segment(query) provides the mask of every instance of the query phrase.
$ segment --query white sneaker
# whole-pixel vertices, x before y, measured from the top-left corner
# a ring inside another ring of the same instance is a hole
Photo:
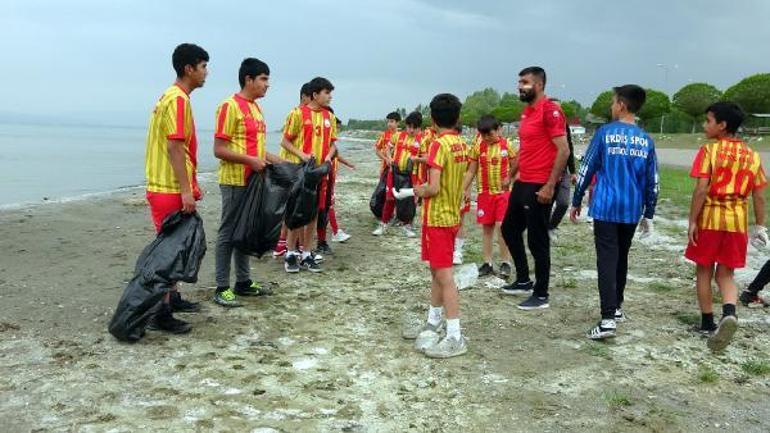
[[[382,223],[379,223],[378,227],[372,232],[372,235],[377,236],[381,236],[385,234],[386,233],[387,225]]]
[[[335,234],[333,234],[332,239],[333,242],[338,242],[343,243],[350,239],[352,236],[348,234],[341,229]]]
[[[415,342],[415,349],[418,351],[423,352],[427,349],[438,344],[441,337],[437,329],[426,329],[420,332],[417,336]]]
[[[462,250],[455,250],[453,254],[453,264],[456,265],[462,265],[463,263],[463,254]]]
[[[553,229],[548,231],[549,238],[551,243],[555,243],[559,240],[558,239],[557,229]]]
[[[453,337],[446,337],[438,343],[426,349],[424,352],[427,357],[434,358],[447,358],[459,356],[467,353],[468,350],[465,338],[459,335],[459,338]]]
[[[412,226],[410,225],[404,225],[403,228],[404,235],[408,238],[412,238],[416,237],[416,234]]]

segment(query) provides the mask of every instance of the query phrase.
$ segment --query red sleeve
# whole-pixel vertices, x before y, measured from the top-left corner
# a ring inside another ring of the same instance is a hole
[[[566,121],[562,110],[560,106],[552,102],[544,106],[544,123],[548,131],[549,135],[552,139],[566,135]]]
[[[174,133],[167,136],[168,139],[173,140],[186,140],[185,127],[186,101],[182,96],[178,96],[176,100],[176,111],[175,109],[176,128]]]
[[[441,143],[438,141],[433,141],[430,147],[429,154],[427,160],[427,165],[430,167],[435,168],[439,170],[443,170],[443,166],[441,158]]]
[[[217,120],[217,126],[215,134],[215,138],[216,138],[228,141],[232,141],[232,137],[225,132],[225,126],[228,114],[229,104],[224,102],[220,108],[219,114]]]
[[[696,178],[710,178],[710,171],[708,167],[704,167],[704,162],[706,158],[705,147],[706,146],[702,146],[699,150],[694,159],[693,165],[690,174],[691,177]]]

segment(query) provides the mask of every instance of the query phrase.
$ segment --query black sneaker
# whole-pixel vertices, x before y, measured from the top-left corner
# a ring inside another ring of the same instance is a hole
[[[309,256],[301,261],[300,266],[304,269],[314,273],[318,273],[322,272],[322,270],[318,263],[314,260],[312,256]]]
[[[602,340],[615,337],[617,328],[615,320],[604,320],[599,321],[596,326],[591,329],[587,334],[587,338],[594,340]]]
[[[549,304],[548,297],[540,297],[533,295],[526,300],[519,304],[517,307],[522,310],[528,310],[545,309],[549,308]]]
[[[186,322],[173,317],[171,306],[163,304],[160,309],[153,317],[148,324],[147,329],[163,331],[175,334],[189,333],[193,326]]]
[[[215,303],[224,307],[233,308],[240,307],[244,306],[237,299],[237,295],[233,289],[229,287],[223,287],[217,289],[215,293],[214,300]]]
[[[500,276],[506,279],[510,277],[512,273],[512,268],[510,263],[506,262],[502,262],[499,267],[499,272]]]
[[[273,293],[272,289],[269,287],[257,282],[253,282],[252,280],[248,280],[243,282],[238,282],[235,284],[234,291],[236,295],[241,296],[263,296],[272,295]]]
[[[494,273],[494,269],[490,263],[484,263],[479,267],[478,272],[480,277],[490,275]]]
[[[764,299],[759,296],[747,290],[745,290],[740,294],[739,299],[743,306],[751,308],[764,308],[768,307],[768,303]]]
[[[737,317],[730,315],[728,316],[724,316],[720,321],[716,331],[714,333],[708,340],[707,345],[712,352],[720,352],[729,345],[737,329]]]
[[[526,295],[532,293],[533,283],[531,280],[524,282],[514,282],[501,288],[501,293],[508,295]]]
[[[614,314],[614,320],[617,322],[625,322],[628,318],[624,312],[621,308],[617,308]]]
[[[313,252],[316,254],[327,255],[333,255],[332,249],[330,248],[329,244],[325,241],[319,241],[317,247]]]
[[[201,308],[200,304],[196,302],[193,302],[182,299],[181,294],[177,291],[172,291],[170,294],[170,305],[173,311],[173,312],[188,313],[199,312]]]
[[[291,254],[287,253],[284,259],[284,268],[287,273],[297,273],[300,271],[299,262],[299,258],[297,254]]]
[[[715,324],[713,327],[705,328],[704,328],[698,325],[695,325],[690,328],[690,331],[695,333],[705,338],[710,337],[714,334],[717,328]]]

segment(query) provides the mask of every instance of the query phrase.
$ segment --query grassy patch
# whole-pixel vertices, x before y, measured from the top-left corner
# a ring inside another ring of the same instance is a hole
[[[770,374],[770,362],[762,360],[754,359],[743,363],[741,366],[742,370],[747,373],[754,376],[764,376]]]
[[[648,287],[653,291],[657,293],[666,293],[671,292],[674,288],[669,284],[663,282],[659,282],[655,281],[648,284]]]
[[[618,392],[612,392],[614,393],[605,394],[604,398],[609,408],[614,410],[624,408],[632,405],[632,401],[628,395]]]
[[[697,379],[699,383],[708,384],[714,383],[718,381],[720,377],[719,373],[710,367],[709,366],[701,365],[698,370]]]
[[[679,322],[685,325],[691,326],[695,326],[700,324],[700,315],[696,313],[683,312],[679,312],[674,316]]]
[[[591,342],[583,346],[583,350],[589,355],[598,357],[606,359],[612,359],[611,353],[608,346],[605,344],[597,342]]]

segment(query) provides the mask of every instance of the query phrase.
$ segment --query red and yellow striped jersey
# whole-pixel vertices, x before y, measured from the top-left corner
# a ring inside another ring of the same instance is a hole
[[[394,149],[393,155],[393,159],[398,168],[399,171],[403,173],[407,168],[410,157],[416,157],[419,153],[419,149],[422,136],[421,132],[418,132],[415,136],[409,135],[405,130],[397,134],[393,134],[391,138],[391,143]],[[413,166],[413,170],[417,169]]]
[[[442,170],[438,195],[424,199],[422,208],[423,226],[438,227],[453,227],[460,224],[460,211],[463,197],[462,182],[468,165],[467,144],[454,130],[441,133],[431,144],[429,152],[427,165],[432,169]]]
[[[219,105],[216,112],[216,127],[215,138],[223,140],[228,142],[228,148],[235,153],[258,157],[264,160],[266,151],[265,145],[266,127],[261,110],[256,102],[247,99],[238,94],[234,94]],[[218,172],[219,183],[224,185],[245,186],[248,178],[252,172],[251,167],[247,165],[221,160]]]
[[[375,149],[388,155],[390,154],[390,146],[392,143],[392,137],[396,135],[400,131],[387,129],[381,133],[377,140],[375,142]],[[385,169],[386,165],[385,161],[383,159],[381,166],[381,171]]]
[[[157,102],[152,113],[146,142],[145,171],[147,182],[147,191],[165,193],[181,193],[181,188],[171,165],[168,147],[168,140],[184,141],[186,152],[186,168],[192,191],[196,198],[200,198],[200,191],[197,180],[197,142],[194,123],[189,95],[179,86],[175,84],[168,88]]]
[[[307,154],[314,155],[317,163],[322,163],[328,155],[331,146],[337,139],[337,133],[336,118],[329,110],[322,108],[315,110],[305,105],[294,108],[288,115],[283,130],[283,136],[301,151]],[[295,163],[300,163],[301,159],[282,148],[279,155],[283,159]]]
[[[498,194],[504,192],[503,183],[508,176],[510,168],[510,160],[516,157],[516,152],[505,137],[499,137],[497,141],[493,143],[489,143],[485,141],[478,135],[469,151],[469,160],[478,162],[478,168],[477,191],[481,193]]]
[[[426,157],[428,153],[428,148],[435,138],[436,136],[436,131],[433,127],[429,127],[424,130],[422,134],[422,139],[420,144],[420,148],[418,156],[422,157]],[[417,178],[419,182],[427,182],[427,165],[423,163],[419,163],[417,170]]]
[[[763,187],[767,182],[759,154],[750,148],[740,139],[723,139],[702,146],[696,155],[690,175],[696,178],[710,178],[710,185],[704,206],[699,216],[698,225],[699,229],[744,233],[748,232],[748,198],[754,189]]]

